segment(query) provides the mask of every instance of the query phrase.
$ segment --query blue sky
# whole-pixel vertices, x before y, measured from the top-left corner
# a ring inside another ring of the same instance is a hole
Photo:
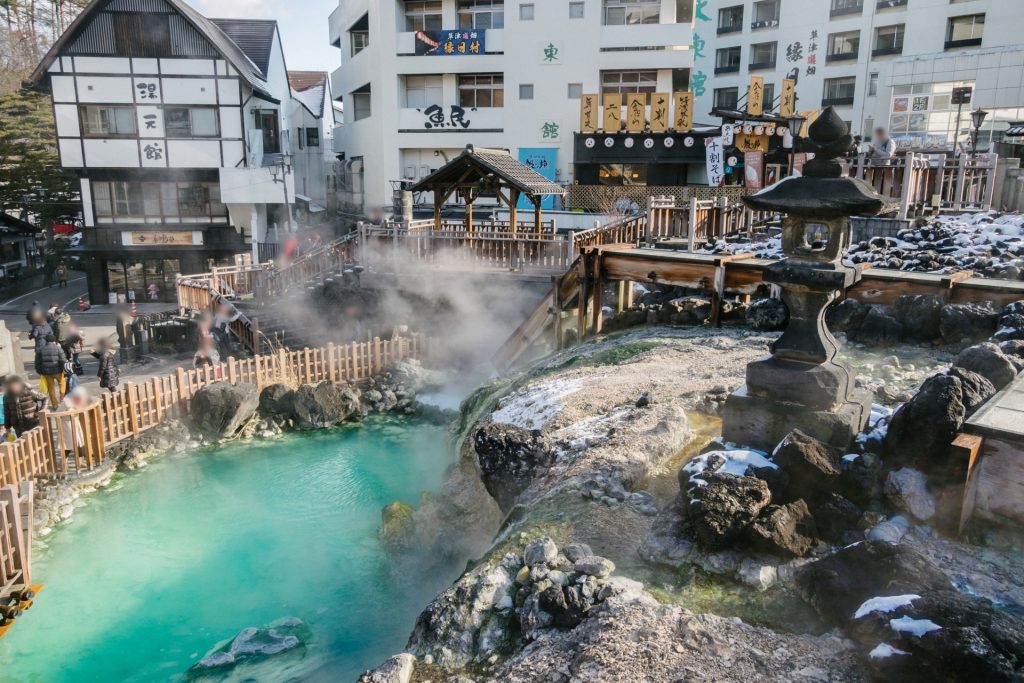
[[[278,21],[285,52],[285,59],[290,70],[313,70],[330,72],[339,65],[339,51],[330,46],[328,40],[328,16],[338,5],[338,0],[187,0],[207,17],[223,17],[265,19],[274,19]]]

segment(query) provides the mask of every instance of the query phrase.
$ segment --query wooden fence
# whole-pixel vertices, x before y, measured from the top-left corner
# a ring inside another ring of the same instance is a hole
[[[175,374],[154,378],[139,384],[125,383],[118,391],[105,394],[89,406],[80,410],[44,412],[40,426],[24,434],[17,441],[0,444],[0,486],[15,485],[40,477],[54,479],[91,470],[105,462],[109,446],[152,429],[167,419],[186,415],[192,398],[201,387],[223,379],[231,383],[250,383],[261,389],[273,383],[360,382],[379,374],[393,362],[408,358],[422,358],[429,352],[426,340],[415,336],[384,341],[376,337],[373,341],[288,352],[284,350],[240,360],[231,358],[217,366],[190,370],[179,369]]]
[[[33,511],[33,487],[31,482],[24,482],[17,486],[0,486],[0,599],[5,601],[13,591],[27,586],[31,580],[31,531]]]

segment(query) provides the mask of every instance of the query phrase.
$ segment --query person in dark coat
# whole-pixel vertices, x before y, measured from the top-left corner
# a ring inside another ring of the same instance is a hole
[[[27,385],[24,379],[17,375],[7,377],[3,401],[4,423],[6,428],[13,431],[19,436],[39,426],[39,414],[47,402],[46,396]]]
[[[119,359],[116,352],[111,346],[109,341],[105,338],[101,338],[98,343],[96,349],[91,352],[91,355],[100,361],[97,375],[100,381],[100,386],[114,392],[116,391],[120,381]]]
[[[40,310],[32,319],[32,327],[29,334],[29,338],[34,341],[36,352],[45,344],[45,340],[47,336],[52,334],[52,328],[46,319],[44,312]]]
[[[33,325],[37,314],[45,315],[45,311],[38,300],[32,302],[26,314],[26,320],[30,326]]]
[[[83,375],[83,369],[80,360],[80,354],[84,351],[85,336],[78,326],[72,323],[64,340],[62,345],[69,360],[73,362],[74,366],[75,374],[79,376]]]
[[[68,359],[52,333],[46,336],[44,346],[36,348],[35,359],[35,371],[41,378],[45,379],[51,406],[58,406],[63,397],[66,387],[66,378],[64,372],[64,364]]]

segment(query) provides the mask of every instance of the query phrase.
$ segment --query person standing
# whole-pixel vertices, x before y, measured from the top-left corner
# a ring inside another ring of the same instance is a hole
[[[63,344],[71,325],[71,318],[70,314],[59,308],[54,313],[51,325],[52,330],[59,344]]]
[[[3,400],[4,426],[19,436],[39,426],[39,413],[46,404],[47,398],[44,394],[31,388],[20,375],[11,375],[6,380]]]
[[[66,387],[66,379],[64,373],[64,365],[67,359],[65,354],[52,333],[46,336],[44,345],[37,348],[35,356],[35,369],[37,373],[45,382],[50,401],[50,405],[57,406],[63,398]]]
[[[119,360],[116,352],[111,346],[109,340],[105,338],[101,338],[98,343],[96,349],[91,352],[91,355],[99,361],[97,376],[99,378],[101,387],[107,389],[111,392],[116,392],[118,386],[120,382],[120,377]]]
[[[880,160],[888,160],[895,156],[897,148],[896,142],[890,138],[885,128],[877,128],[874,132],[874,139],[868,146],[868,155],[871,159]]]
[[[73,364],[75,374],[79,376],[83,375],[83,370],[80,359],[80,355],[84,348],[85,336],[78,326],[73,323],[69,325],[67,333],[62,344],[67,357]]]
[[[230,334],[231,336],[230,324],[235,321],[241,316],[240,312],[226,305],[222,305],[218,309],[213,321],[212,332],[220,358],[225,361],[230,355]]]
[[[59,283],[59,287],[64,288],[68,287],[69,269],[67,265],[64,261],[61,261],[56,268],[56,272]]]

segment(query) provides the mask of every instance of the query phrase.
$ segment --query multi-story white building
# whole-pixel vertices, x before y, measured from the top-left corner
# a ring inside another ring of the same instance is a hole
[[[811,112],[833,104],[855,133],[870,136],[875,127],[886,127],[902,147],[951,149],[957,136],[963,142],[970,125],[969,111],[980,106],[991,113],[980,137],[982,149],[1006,130],[1008,122],[1024,120],[1024,2],[1003,0],[711,0],[697,12],[694,30],[704,43],[695,60],[693,81],[699,115],[716,108],[731,109],[745,96],[751,76],[764,76],[767,102],[780,92],[784,78],[797,78],[798,111]],[[971,87],[974,97],[964,106],[957,135],[957,105],[951,101],[954,87]]]
[[[293,98],[276,22],[260,20],[212,20],[201,15],[181,0],[94,0],[58,40],[32,76],[32,83],[52,94],[61,164],[80,174],[85,232],[81,253],[87,268],[90,296],[94,303],[106,302],[111,294],[145,300],[173,300],[176,275],[201,271],[247,252],[257,258],[270,254],[281,233],[293,224],[291,210],[299,187],[311,198],[325,197],[323,169],[308,160],[296,163],[296,134],[306,148],[322,149],[330,123],[323,120],[330,107],[307,107]],[[305,175],[297,181],[294,169],[301,169]]]
[[[329,189],[333,184],[333,173],[335,158],[333,150],[333,135],[335,120],[328,73],[316,71],[289,71],[288,76],[292,97],[289,119],[294,127],[292,148],[296,179],[296,195],[302,214],[307,217],[318,217],[328,220],[326,213],[334,198]]]
[[[579,127],[582,93],[667,93],[688,89],[691,65],[693,0],[342,0],[330,18],[331,42],[341,50],[342,64],[331,77],[334,96],[345,101],[345,123],[335,135],[335,151],[345,155],[339,180],[343,201],[366,212],[392,204],[392,181],[421,179],[463,150],[466,144],[507,149],[552,179],[569,184],[573,179],[573,134]]]

